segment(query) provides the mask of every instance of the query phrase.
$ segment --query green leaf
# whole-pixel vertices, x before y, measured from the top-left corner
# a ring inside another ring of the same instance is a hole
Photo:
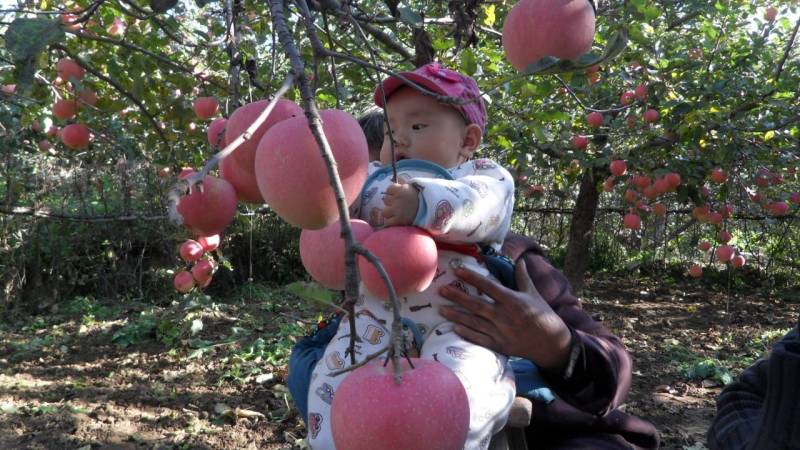
[[[524,74],[554,74],[582,70],[611,60],[619,56],[626,47],[628,42],[627,30],[622,29],[610,39],[602,54],[588,53],[579,57],[575,60],[563,60],[550,56],[546,56],[531,64],[524,70]]]
[[[58,22],[43,18],[16,18],[9,26],[4,36],[7,50],[11,53],[15,62],[26,62],[35,59],[38,54],[47,48],[50,44],[62,41],[65,37],[63,29],[59,26]]]
[[[495,9],[495,5],[494,4],[488,5],[484,8],[484,15],[483,24],[488,27],[492,27],[496,20]]]
[[[411,9],[407,7],[401,6],[398,10],[401,21],[413,27],[420,27],[423,23],[423,19],[421,15]]]
[[[286,286],[287,291],[303,299],[328,305],[334,303],[334,292],[328,289],[322,287],[318,284],[314,283],[300,282],[295,282]]]
[[[462,53],[461,62],[461,68],[466,74],[471,76],[474,75],[477,70],[477,60],[474,53],[471,49],[467,49]]]

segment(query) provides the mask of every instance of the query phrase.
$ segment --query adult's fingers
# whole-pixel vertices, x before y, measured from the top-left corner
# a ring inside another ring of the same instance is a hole
[[[480,291],[486,294],[490,297],[497,303],[505,303],[508,297],[512,295],[512,291],[505,287],[500,283],[485,276],[466,268],[460,268],[454,271],[456,276],[477,288]]]
[[[520,291],[534,296],[541,297],[532,280],[526,266],[524,259],[520,258],[517,263],[515,269],[515,276],[518,289]]]
[[[451,286],[444,286],[440,288],[439,294],[462,307],[471,313],[477,315],[490,319],[494,318],[494,310],[495,306],[488,303],[483,299],[477,296],[473,295]]]
[[[491,337],[485,334],[463,325],[457,324],[453,328],[454,332],[463,338],[473,343],[495,351],[498,351],[496,343]]]

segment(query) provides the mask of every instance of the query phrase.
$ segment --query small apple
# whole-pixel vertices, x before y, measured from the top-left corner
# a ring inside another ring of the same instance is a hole
[[[174,278],[174,286],[178,291],[182,293],[186,293],[190,291],[195,285],[195,281],[192,275],[189,271],[184,270],[176,274]]]
[[[622,93],[620,99],[620,103],[623,105],[628,105],[632,103],[636,100],[636,96],[634,92],[630,91],[625,91],[627,92]]]
[[[603,115],[599,112],[595,111],[590,113],[586,116],[587,122],[592,128],[598,128],[603,124],[604,120]]]
[[[610,162],[609,167],[610,172],[615,176],[622,176],[627,170],[627,166],[625,160],[614,160]]]
[[[649,123],[653,123],[657,121],[659,117],[659,116],[658,112],[654,109],[650,109],[646,110],[643,116],[644,121]]]
[[[672,190],[676,189],[681,183],[681,175],[675,172],[671,172],[665,175],[665,179]]]
[[[219,104],[215,97],[199,97],[194,100],[193,107],[194,111],[198,118],[203,120],[208,119],[214,116],[218,110]]]
[[[732,239],[732,235],[729,231],[725,230],[721,230],[717,233],[716,238],[717,242],[724,244],[727,244]]]
[[[577,135],[572,137],[572,144],[574,148],[581,150],[583,150],[587,148],[589,141],[587,137],[582,135]]]
[[[711,170],[711,177],[714,182],[718,184],[722,184],[723,183],[727,180],[727,176],[726,172],[722,169],[718,167],[716,167]]]
[[[200,259],[204,253],[203,246],[198,242],[194,240],[190,239],[184,242],[181,246],[179,252],[182,259],[187,262],[192,262],[196,261]]]
[[[624,227],[629,229],[636,230],[641,228],[641,219],[639,215],[634,213],[630,213],[625,215],[623,221]]]
[[[690,276],[694,278],[698,278],[702,276],[703,271],[702,267],[698,264],[695,263],[689,268],[689,272]]]
[[[646,100],[646,99],[648,95],[648,89],[647,84],[640,84],[635,88],[634,93],[635,97],[639,100],[642,101]]]
[[[776,18],[778,14],[778,9],[773,6],[769,6],[765,11],[764,15],[764,19],[769,22],[773,22]]]
[[[716,251],[716,257],[718,261],[724,263],[730,261],[733,257],[735,253],[735,249],[729,245],[723,245],[718,247]]]

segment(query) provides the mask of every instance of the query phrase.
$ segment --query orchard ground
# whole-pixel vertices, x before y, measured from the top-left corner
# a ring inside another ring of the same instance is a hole
[[[0,327],[0,449],[137,449],[141,448],[244,449],[299,449],[306,432],[291,404],[285,387],[286,359],[293,340],[321,316],[319,306],[307,306],[283,290],[255,286],[227,303],[213,303],[203,296],[158,307],[130,302],[101,303],[89,298],[77,298],[45,319],[33,317]],[[633,384],[625,410],[653,421],[661,431],[665,449],[703,449],[706,430],[714,414],[714,399],[724,383],[757,358],[796,321],[800,306],[790,294],[769,296],[763,288],[729,294],[725,285],[710,285],[708,279],[690,280],[681,275],[674,280],[662,274],[656,277],[593,277],[583,298],[586,310],[622,338],[634,357]]]

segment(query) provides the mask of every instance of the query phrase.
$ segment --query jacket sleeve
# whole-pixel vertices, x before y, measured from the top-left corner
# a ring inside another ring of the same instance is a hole
[[[770,356],[760,360],[746,369],[735,381],[724,388],[717,400],[717,413],[708,432],[708,445],[711,450],[730,450],[739,449],[766,450],[794,448],[800,448],[800,412],[797,407],[800,401],[800,338],[797,327],[774,346]]]
[[[579,410],[593,414],[602,415],[619,406],[627,397],[631,380],[631,359],[620,339],[596,321],[584,311],[578,298],[572,293],[570,284],[562,272],[551,265],[535,242],[525,237],[509,234],[502,251],[515,260],[524,257],[530,277],[538,291],[569,328],[573,336],[570,366],[560,371],[542,371],[543,376],[559,398]]]
[[[452,180],[433,178],[412,178],[410,182],[419,190],[419,206],[414,225],[428,231],[438,240],[463,243],[484,242],[501,242],[509,226],[514,200],[514,188],[513,179],[507,171],[499,165],[493,163],[485,165],[468,175]]]

